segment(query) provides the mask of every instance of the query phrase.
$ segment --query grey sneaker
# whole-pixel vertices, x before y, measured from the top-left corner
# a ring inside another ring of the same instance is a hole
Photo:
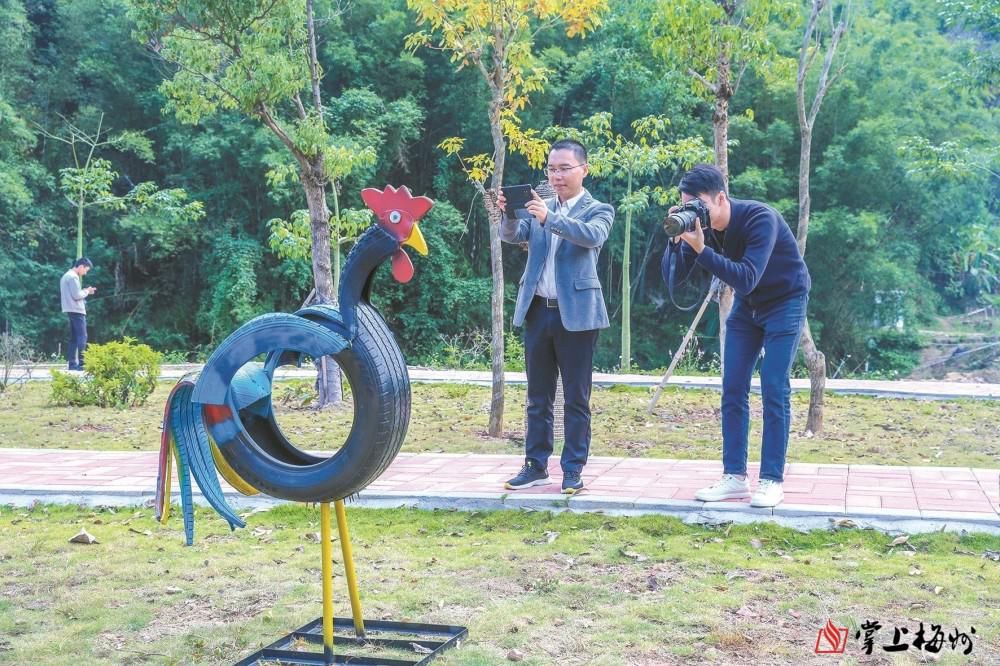
[[[517,475],[507,481],[503,486],[507,489],[517,490],[539,485],[545,485],[549,483],[549,477],[547,470],[543,469],[532,460],[527,460]]]
[[[580,472],[564,472],[562,484],[562,493],[572,495],[582,490],[584,487]]]

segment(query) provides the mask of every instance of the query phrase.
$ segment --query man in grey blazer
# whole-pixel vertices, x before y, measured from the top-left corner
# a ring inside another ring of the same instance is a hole
[[[524,328],[527,381],[527,424],[525,440],[525,463],[519,473],[504,484],[507,489],[518,489],[550,483],[546,464],[553,450],[553,405],[558,374],[562,376],[565,401],[564,414],[565,444],[561,455],[562,491],[570,495],[584,488],[581,473],[588,457],[591,435],[590,401],[594,350],[599,330],[610,325],[597,270],[598,257],[614,221],[614,208],[593,198],[582,185],[588,170],[586,147],[576,141],[565,139],[552,144],[545,173],[557,196],[545,202],[535,191],[526,206],[531,219],[502,219],[501,238],[508,243],[528,243],[527,265],[520,282],[513,323]],[[501,192],[497,204],[505,211],[506,202]]]

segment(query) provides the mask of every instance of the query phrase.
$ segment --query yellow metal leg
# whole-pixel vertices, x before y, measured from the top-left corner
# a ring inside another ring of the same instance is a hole
[[[343,499],[334,502],[341,544],[354,624],[357,638],[365,638],[365,631],[361,604],[354,564],[352,549]]]
[[[321,512],[321,537],[322,571],[323,631],[324,652],[328,662],[332,661],[334,641],[334,618],[332,594],[333,581],[331,537],[332,539],[330,505],[328,501],[320,504]]]

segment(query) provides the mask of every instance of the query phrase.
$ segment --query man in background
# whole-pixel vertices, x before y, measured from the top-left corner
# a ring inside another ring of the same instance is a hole
[[[76,260],[73,265],[62,277],[60,281],[61,304],[62,312],[67,314],[69,321],[69,342],[66,355],[69,370],[83,370],[84,351],[87,344],[86,313],[86,298],[96,291],[95,287],[82,288],[82,279],[91,269],[93,265],[90,259],[83,257]]]

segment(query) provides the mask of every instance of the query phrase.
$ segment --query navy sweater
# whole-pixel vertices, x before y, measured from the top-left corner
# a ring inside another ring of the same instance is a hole
[[[811,286],[811,279],[790,228],[779,213],[769,206],[753,200],[731,199],[731,215],[729,225],[722,235],[706,229],[706,246],[699,256],[686,242],[676,239],[680,245],[675,274],[677,280],[681,280],[690,272],[693,262],[710,272],[728,285],[753,308],[757,309],[782,299],[807,293]],[[677,249],[668,247],[661,260],[661,271],[664,282],[668,279],[669,255]],[[721,247],[716,238],[723,235]]]

